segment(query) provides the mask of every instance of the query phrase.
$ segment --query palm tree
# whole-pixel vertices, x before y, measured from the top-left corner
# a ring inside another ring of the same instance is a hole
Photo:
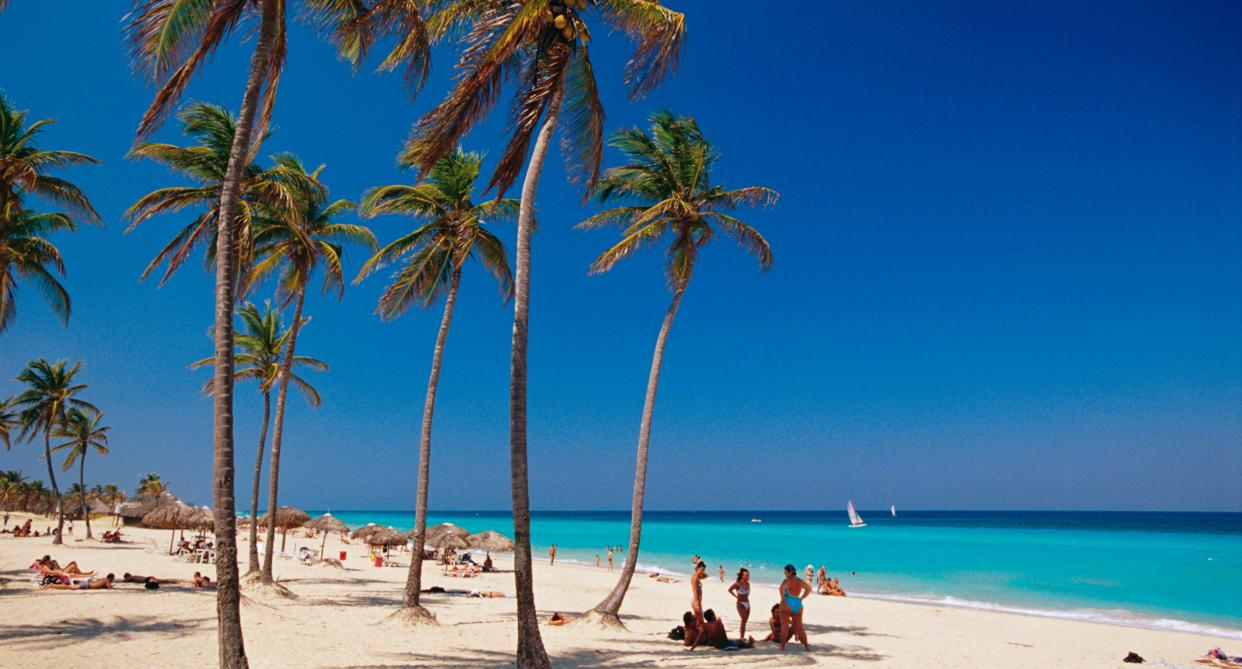
[[[233,315],[234,287],[239,273],[235,264],[232,222],[237,209],[243,172],[255,150],[251,138],[263,135],[271,115],[286,54],[285,0],[201,0],[193,2],[141,2],[124,20],[132,58],[146,78],[161,85],[136,134],[140,140],[151,134],[174,106],[200,66],[253,13],[255,2],[260,2],[258,32],[220,195],[216,245],[214,408],[213,500],[217,545],[219,665],[224,669],[248,667],[240,619],[240,591],[236,557],[233,437]],[[429,57],[426,39],[417,39],[422,23],[419,3],[394,0],[380,0],[375,6],[386,11],[365,22],[351,21],[347,15],[334,15],[329,8],[344,4],[361,8],[363,0],[341,3],[336,0],[306,0],[312,10],[319,10],[320,25],[339,35],[352,30],[348,25],[364,25],[373,36],[404,30],[390,59],[408,64],[412,72]],[[359,57],[365,52],[365,42],[359,42]],[[259,95],[265,96],[259,112]]]
[[[254,267],[243,280],[243,292],[278,272],[277,295],[284,305],[295,301],[294,313],[279,375],[280,379],[273,422],[268,509],[277,509],[280,462],[286,401],[294,364],[297,339],[303,320],[304,301],[313,274],[321,265],[324,270],[322,292],[336,291],[338,299],[343,298],[345,284],[343,270],[344,243],[358,243],[374,250],[378,245],[372,232],[365,226],[335,222],[335,217],[354,208],[354,204],[346,200],[328,201],[327,187],[318,179],[323,167],[307,173],[304,165],[294,156],[286,154],[273,157],[294,203],[290,208],[267,209],[256,223]],[[265,584],[271,584],[276,526],[269,522],[260,581]]]
[[[13,398],[14,404],[20,407],[21,438],[31,442],[41,432],[43,436],[44,451],[58,515],[58,529],[52,544],[61,544],[64,521],[63,503],[56,481],[52,465],[50,439],[54,430],[63,422],[70,410],[95,410],[94,405],[74,397],[88,386],[74,382],[81,365],[80,361],[70,365],[64,360],[52,364],[43,358],[28,363],[26,368],[15,379],[26,385],[26,389]]]
[[[86,490],[84,482],[84,470],[87,452],[93,448],[100,456],[109,454],[108,441],[109,427],[99,425],[103,415],[97,411],[74,408],[68,411],[60,427],[55,431],[53,435],[70,440],[55,447],[54,450],[69,450],[61,471],[68,471],[76,460],[79,465],[79,480],[78,484],[81,509],[86,524],[87,538],[93,538],[86,498]]]
[[[422,418],[416,498],[414,542],[403,602],[405,618],[415,621],[433,619],[420,604],[422,555],[425,544],[432,423],[443,351],[452,319],[463,266],[468,259],[476,256],[500,283],[502,298],[507,302],[512,295],[513,281],[502,242],[483,227],[485,218],[513,219],[519,203],[511,199],[493,200],[477,205],[471,200],[483,157],[460,149],[439,161],[424,181],[416,185],[392,185],[375,188],[365,194],[360,209],[361,215],[404,214],[428,221],[379,250],[363,267],[356,282],[398,259],[404,262],[381,297],[376,311],[387,321],[396,318],[414,304],[427,309],[442,295],[446,299],[434,350]]]
[[[24,485],[27,479],[20,470],[8,470],[0,472],[0,508],[8,511],[15,500],[21,499],[24,494]]]
[[[534,219],[534,198],[547,150],[561,114],[565,115],[564,147],[571,179],[584,183],[588,195],[598,182],[604,116],[588,51],[590,32],[586,19],[593,14],[637,41],[637,47],[628,64],[625,78],[634,99],[653,89],[676,64],[684,33],[684,15],[661,6],[657,0],[536,0],[524,2],[479,2],[475,0],[449,0],[431,21],[447,34],[460,25],[466,36],[457,82],[444,101],[416,122],[404,158],[425,173],[454,148],[473,125],[490,112],[506,79],[517,78],[513,132],[488,185],[502,195],[518,176],[533,135],[535,140],[523,181],[518,219],[510,390],[510,453],[515,542],[515,581],[518,604],[518,666],[540,668],[550,666],[538,630],[530,551],[526,431],[526,363],[529,299],[530,241]]]
[[[0,442],[3,442],[6,451],[11,448],[11,435],[12,431],[19,428],[20,424],[19,417],[12,407],[13,398],[0,399]]]
[[[56,507],[50,498],[55,494],[46,488],[43,480],[34,480],[23,485],[22,510],[31,513],[47,514]]]
[[[59,252],[45,237],[53,231],[76,231],[76,222],[69,213],[40,213],[26,207],[26,195],[64,206],[91,223],[100,223],[100,217],[80,188],[70,182],[49,175],[46,170],[86,163],[97,164],[96,159],[78,152],[39,149],[33,143],[43,128],[52,123],[52,119],[44,119],[25,126],[27,112],[14,109],[6,97],[0,93],[0,334],[16,319],[16,291],[18,278],[30,280],[39,290],[58,317],[67,324],[71,310],[70,297],[55,275],[65,276],[65,268]]]
[[[259,390],[263,397],[263,419],[253,475],[250,514],[252,520],[257,518],[262,464],[270,418],[271,392],[279,377],[281,355],[291,334],[291,329],[283,328],[278,310],[273,310],[269,300],[261,311],[249,301],[237,310],[242,326],[235,339],[239,352],[234,356],[238,366],[234,375],[236,379],[253,379],[259,382]],[[296,373],[291,376],[292,383],[305,395],[310,406],[318,406],[321,401],[317,390]],[[249,526],[250,537],[249,550],[249,572],[259,573],[260,569],[256,542],[258,523],[252,521]],[[304,367],[320,371],[328,370],[327,364],[317,359],[306,356],[295,356],[294,367]],[[213,364],[215,358],[206,358],[191,364],[193,369]],[[210,380],[204,385],[204,392],[209,394],[213,388]]]
[[[700,251],[718,231],[736,240],[744,249],[756,257],[762,270],[768,270],[773,259],[769,245],[758,231],[729,214],[742,205],[773,205],[779,194],[763,186],[728,190],[711,182],[711,171],[719,156],[692,118],[661,111],[651,115],[651,134],[637,128],[616,132],[609,143],[627,156],[627,164],[609,169],[599,187],[599,201],[621,200],[630,203],[598,213],[577,226],[587,229],[609,224],[624,225],[622,240],[602,254],[591,267],[591,274],[606,272],[639,248],[666,236],[671,239],[666,254],[666,277],[673,295],[656,340],[640,425],[632,503],[630,539],[625,563],[614,590],[592,611],[608,624],[620,624],[618,613],[634,573],[638,558],[652,417],[667,336],[692,275]]]
[[[168,491],[168,486],[157,473],[149,473],[139,480],[135,495],[138,497],[148,497],[155,498]]]
[[[194,139],[196,144],[184,147],[165,143],[142,142],[130,151],[130,157],[150,159],[195,182],[193,186],[175,186],[158,189],[143,196],[126,210],[124,218],[130,221],[129,232],[148,219],[163,214],[175,213],[189,207],[203,208],[200,214],[183,227],[146,267],[141,276],[145,279],[162,264],[167,265],[159,284],[166,283],[198,246],[206,242],[205,260],[209,263],[215,259],[221,196],[228,169],[229,153],[237,132],[237,120],[223,107],[206,103],[193,103],[179,113],[178,118],[184,126],[183,134]],[[235,257],[243,268],[248,266],[253,241],[252,226],[256,208],[263,205],[274,207],[287,200],[279,174],[250,161],[241,173],[233,232]],[[267,138],[265,134],[256,143],[256,147]]]
[[[126,497],[125,493],[115,484],[111,484],[96,485],[92,492],[96,498],[100,500],[114,511],[113,521],[114,527],[119,523],[119,516],[115,513],[118,504],[122,503]]]

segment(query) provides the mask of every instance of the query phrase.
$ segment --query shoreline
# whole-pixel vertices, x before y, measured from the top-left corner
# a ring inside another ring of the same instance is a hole
[[[587,669],[630,666],[709,667],[731,660],[755,667],[847,667],[873,664],[886,667],[977,666],[1018,669],[1123,667],[1120,661],[1131,650],[1160,666],[1189,667],[1209,649],[1220,646],[1235,653],[1242,644],[1233,637],[1182,630],[1135,628],[1092,620],[1042,617],[1011,612],[856,597],[811,596],[806,603],[806,622],[812,648],[809,654],[792,644],[785,653],[769,642],[727,657],[714,650],[689,651],[665,637],[689,605],[689,580],[667,583],[636,576],[621,611],[627,630],[607,629],[584,624],[556,627],[545,624],[554,611],[572,618],[590,609],[614,586],[615,572],[560,560],[552,567],[544,557],[534,559],[535,588],[541,632],[554,666]],[[296,560],[276,559],[275,576],[298,597],[288,600],[248,588],[242,610],[246,646],[254,668],[301,666],[341,669],[360,666],[419,667],[508,667],[516,641],[512,573],[485,574],[473,579],[451,578],[430,562],[424,568],[424,587],[440,586],[448,592],[423,595],[423,604],[436,615],[440,625],[411,629],[385,620],[400,604],[407,569],[372,566],[365,547],[329,536],[325,554],[348,553],[343,568],[300,565]],[[27,564],[46,552],[63,563],[73,559],[100,574],[128,572],[183,579],[196,570],[215,577],[213,566],[179,562],[165,554],[171,531],[127,527],[123,531],[131,543],[116,545],[69,536],[63,546],[53,547],[49,538],[20,539],[0,534],[0,600],[8,614],[0,624],[6,667],[205,666],[216,658],[214,593],[177,585],[146,592],[140,585],[122,584],[113,590],[83,592],[45,591],[30,585]],[[738,633],[739,615],[723,584],[714,579],[704,587],[704,606],[719,613],[732,637]],[[753,617],[746,632],[760,638],[767,632],[766,610],[777,598],[776,588],[756,581],[752,586]],[[289,535],[290,553],[299,545],[318,548],[322,539]],[[469,590],[497,592],[504,596],[494,599],[467,597]],[[499,569],[511,570],[512,554],[493,556]],[[243,571],[247,540],[244,532],[240,538]]]

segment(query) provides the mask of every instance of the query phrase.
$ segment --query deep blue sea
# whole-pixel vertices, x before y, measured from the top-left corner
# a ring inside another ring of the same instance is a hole
[[[777,583],[783,564],[825,566],[851,595],[1013,611],[1030,614],[1091,619],[1129,625],[1205,630],[1242,640],[1242,513],[911,511],[859,511],[869,526],[851,530],[843,510],[828,512],[755,511],[751,512],[646,512],[639,567],[687,573],[692,554],[702,555],[713,574],[720,563],[732,574],[740,566],[748,566],[757,582]],[[607,545],[625,545],[628,538],[629,512],[536,512],[531,523],[535,557],[545,557],[549,544],[558,544],[558,559],[592,564]],[[452,522],[475,532],[491,528],[512,535],[512,517],[506,512],[431,512],[428,523]],[[371,522],[407,529],[413,525],[413,511],[332,511],[351,527]]]

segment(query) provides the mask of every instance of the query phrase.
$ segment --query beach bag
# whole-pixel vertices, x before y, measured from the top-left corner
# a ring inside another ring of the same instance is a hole
[[[668,637],[669,639],[677,641],[681,641],[685,639],[685,631],[684,627],[679,625],[674,628],[669,632]]]

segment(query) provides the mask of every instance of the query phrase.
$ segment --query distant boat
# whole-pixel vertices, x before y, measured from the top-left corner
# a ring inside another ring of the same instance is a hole
[[[865,527],[866,524],[856,511],[851,499],[847,504],[847,509],[850,521],[849,527],[854,528]]]
[[[890,512],[892,517],[897,517],[897,514],[895,509],[895,505],[891,505],[890,508]]]
[[[763,522],[761,518],[755,517],[750,520],[750,522],[755,523],[761,523]]]

